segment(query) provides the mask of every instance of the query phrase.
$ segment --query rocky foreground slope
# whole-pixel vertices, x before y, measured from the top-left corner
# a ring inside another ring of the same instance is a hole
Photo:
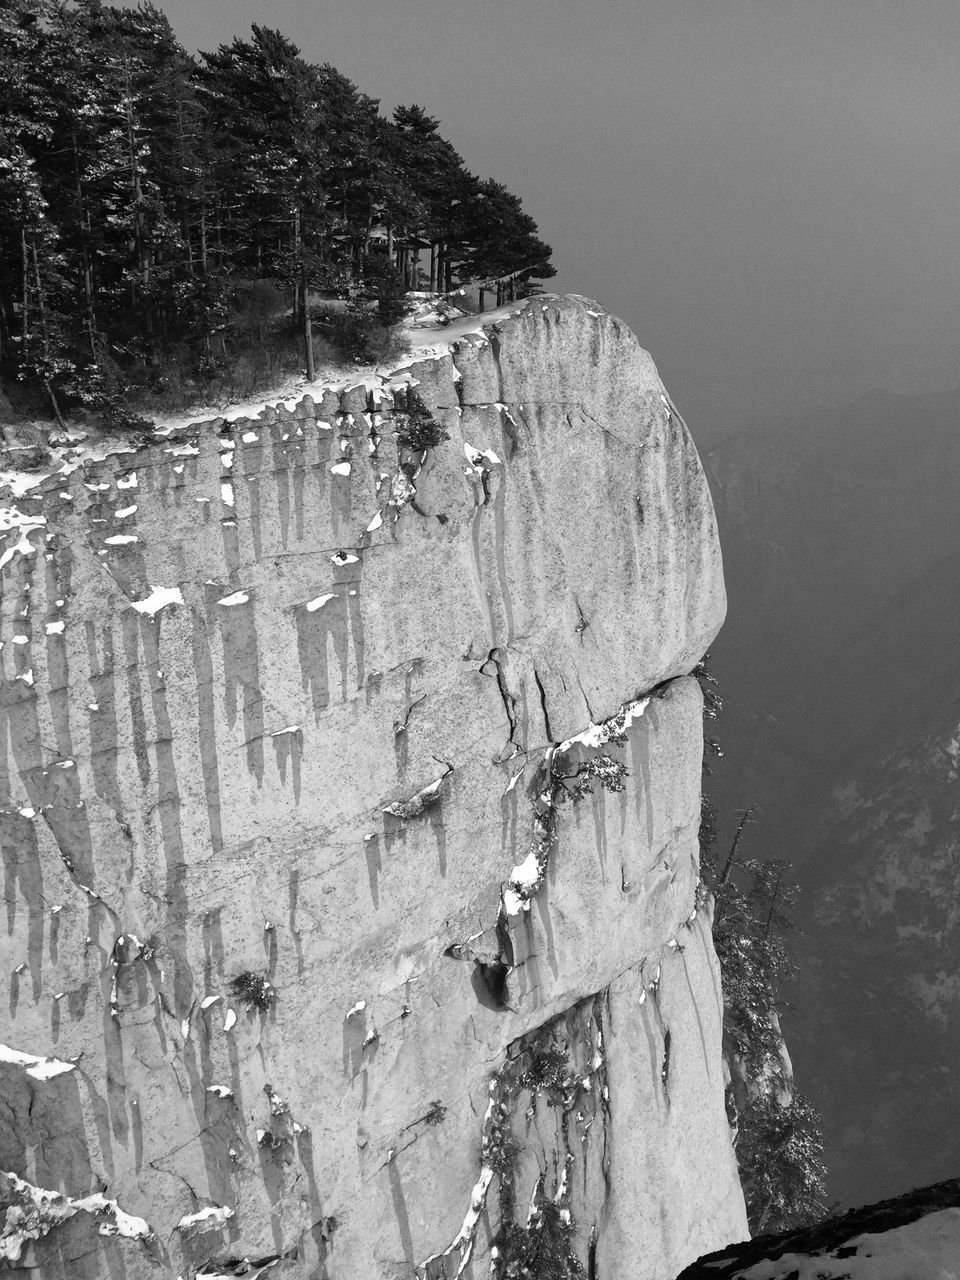
[[[810,1227],[777,1234],[768,1234],[712,1253],[686,1268],[677,1280],[954,1280],[960,1273],[960,1180],[954,1179],[910,1191],[898,1197],[860,1208]]]
[[[714,514],[696,452],[648,357],[623,325],[580,298],[532,299],[402,373],[264,412],[256,422],[215,423],[51,478],[8,511],[2,568],[2,849],[5,869],[7,1017],[1,1053],[0,1182],[6,1213],[0,1256],[37,1277],[321,1276],[332,1279],[509,1275],[523,1258],[576,1255],[591,1279],[666,1280],[703,1252],[745,1235],[744,1211],[723,1105],[719,976],[697,874],[702,699],[690,671],[722,623],[724,594]],[[416,397],[450,438],[430,429]]]

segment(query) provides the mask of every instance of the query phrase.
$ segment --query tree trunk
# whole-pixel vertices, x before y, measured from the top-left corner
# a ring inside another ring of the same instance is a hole
[[[305,260],[301,259],[301,279],[302,330],[306,360],[306,373],[308,382],[314,382],[316,378],[316,373],[312,341],[312,326],[308,298],[308,281]]]
[[[437,289],[437,261],[438,257],[437,253],[438,247],[437,242],[431,241],[430,250],[430,291],[434,293]]]
[[[44,360],[49,368],[50,353],[49,331],[46,314],[44,298],[37,251],[34,243],[32,251],[37,299],[38,313],[40,320],[40,329],[43,341]],[[51,382],[45,368],[43,382],[52,406],[57,422],[61,429],[66,429]]]
[[[723,901],[722,892],[735,864],[738,847],[745,827],[752,819],[754,806],[750,806],[742,813],[731,847],[715,889],[715,909],[714,932],[723,915]]]

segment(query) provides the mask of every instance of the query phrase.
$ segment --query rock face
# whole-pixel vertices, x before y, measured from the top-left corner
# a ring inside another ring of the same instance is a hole
[[[536,298],[461,338],[448,355],[241,423],[216,422],[47,480],[34,498],[17,500],[2,566],[3,817],[9,1019],[0,1056],[3,1258],[39,1277],[272,1275],[337,1280],[498,1275],[532,1250],[578,1255],[590,1276],[666,1280],[703,1251],[745,1235],[744,1211],[723,1106],[719,977],[697,871],[702,701],[690,671],[723,621],[724,591],[712,504],[695,450],[647,355],[621,324],[581,298]]]

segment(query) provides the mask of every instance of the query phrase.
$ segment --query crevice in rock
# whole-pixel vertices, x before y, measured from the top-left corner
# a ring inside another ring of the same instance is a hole
[[[285,1252],[252,1258],[245,1256],[241,1258],[212,1258],[201,1264],[195,1275],[197,1280],[224,1280],[228,1276],[242,1277],[242,1280],[256,1280],[266,1272],[271,1271],[284,1261],[296,1259],[299,1248],[295,1247]]]
[[[545,689],[538,672],[534,666],[534,677],[539,693],[547,738],[553,744],[555,741],[548,713]]]
[[[487,331],[487,335],[496,371],[498,391],[497,402],[505,402],[503,373],[501,363],[501,344],[498,328],[494,325]]]
[[[426,698],[425,693],[408,705],[402,721],[398,720],[394,722],[393,728],[395,736],[399,736],[406,732],[412,713]]]
[[[507,745],[514,748],[513,754],[523,751],[523,747],[516,739],[517,724],[516,707],[516,700],[509,691],[499,649],[493,647],[489,652],[487,658],[479,670],[481,674],[496,679],[498,689],[507,719],[509,728]],[[506,758],[501,751],[501,759]]]
[[[668,1091],[670,1067],[671,1043],[671,1033],[669,1027],[664,1030],[664,1043],[660,1074],[665,1097],[669,1104],[669,1091]]]

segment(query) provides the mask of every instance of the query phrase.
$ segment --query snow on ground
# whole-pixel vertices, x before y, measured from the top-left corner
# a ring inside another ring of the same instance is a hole
[[[949,1208],[933,1212],[913,1222],[879,1233],[866,1233],[852,1238],[839,1248],[827,1253],[802,1254],[786,1253],[776,1260],[766,1260],[737,1272],[737,1280],[960,1280],[960,1208]]]
[[[53,1058],[37,1056],[13,1049],[0,1043],[0,1061],[23,1067],[28,1075],[38,1080],[46,1080],[61,1074],[75,1070],[76,1064]]]
[[[318,403],[325,392],[339,393],[362,386],[377,405],[403,386],[417,385],[410,366],[424,360],[443,358],[451,353],[455,344],[471,337],[485,343],[484,328],[522,312],[533,300],[521,300],[481,314],[469,314],[435,294],[417,293],[409,295],[414,307],[398,328],[411,346],[399,358],[384,365],[331,366],[323,369],[312,383],[303,376],[290,376],[268,393],[233,402],[194,406],[189,412],[157,418],[151,434],[161,440],[218,417],[230,422],[243,418],[253,419],[266,409],[282,404],[291,412],[307,394]],[[112,432],[92,439],[82,430],[50,434],[49,463],[37,471],[0,470],[0,569],[17,554],[28,555],[37,551],[26,535],[46,522],[43,516],[22,513],[14,503],[27,497],[50,476],[66,476],[87,464],[118,455],[137,453],[128,436]],[[194,455],[197,449],[188,443],[168,450],[174,456]],[[136,486],[135,473],[125,481],[123,487]],[[345,471],[349,463],[340,463],[331,469]],[[118,544],[125,535],[116,535],[107,541]],[[378,514],[369,528],[373,530],[382,519]],[[16,541],[2,536],[16,530]]]

